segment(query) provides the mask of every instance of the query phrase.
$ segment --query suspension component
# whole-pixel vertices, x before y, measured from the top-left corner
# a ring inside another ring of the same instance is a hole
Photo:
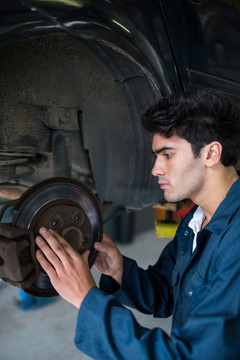
[[[5,182],[23,177],[30,176],[34,171],[33,167],[32,167],[28,164],[29,160],[29,158],[33,156],[28,154],[14,153],[0,153],[0,183]]]

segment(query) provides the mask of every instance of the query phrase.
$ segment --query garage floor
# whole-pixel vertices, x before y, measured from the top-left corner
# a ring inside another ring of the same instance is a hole
[[[80,360],[90,360],[90,358],[77,350],[74,344],[74,336],[77,313],[77,309],[63,300],[59,298],[58,301],[41,309],[30,312],[23,312],[14,308],[8,304],[8,299],[17,294],[17,288],[7,284],[0,291],[0,360],[32,360],[36,359],[41,360]],[[146,268],[148,264],[153,264],[157,259],[159,254],[170,239],[164,239],[156,238],[154,230],[147,230],[135,236],[131,244],[118,245],[123,254],[136,259],[141,267]],[[169,333],[171,324],[171,318],[161,320],[152,318],[151,316],[141,314],[135,311],[134,312],[139,322],[144,326],[149,328],[156,327],[160,327]],[[98,283],[99,275],[93,268],[93,275]]]

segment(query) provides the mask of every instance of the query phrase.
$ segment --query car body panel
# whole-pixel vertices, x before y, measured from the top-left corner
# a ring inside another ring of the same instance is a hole
[[[0,2],[0,66],[1,70],[0,89],[0,100],[2,111],[0,122],[0,137],[1,183],[15,178],[16,173],[3,166],[14,156],[18,159],[24,159],[35,167],[35,175],[22,179],[33,183],[50,175],[76,177],[91,187],[103,203],[108,202],[120,204],[129,209],[137,209],[164,201],[162,192],[151,173],[153,158],[151,151],[151,136],[141,126],[141,116],[157,99],[172,92],[203,88],[212,88],[239,101],[240,89],[239,7],[236,1],[203,1],[173,0],[127,1],[57,0],[5,1]],[[15,170],[16,165],[10,162]]]

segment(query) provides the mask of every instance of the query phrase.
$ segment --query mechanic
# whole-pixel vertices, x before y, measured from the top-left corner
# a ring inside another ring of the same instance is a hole
[[[198,90],[190,93],[173,94],[161,99],[147,111],[143,118],[143,126],[153,134],[152,150],[156,157],[152,172],[157,178],[167,202],[176,202],[190,197],[195,205],[179,226],[174,239],[165,248],[156,264],[145,270],[139,268],[134,260],[122,256],[113,241],[104,234],[102,243],[95,243],[95,247],[99,252],[95,265],[102,275],[98,289],[87,264],[88,251],[81,256],[75,252],[65,240],[53,231],[42,228],[36,242],[40,248],[36,254],[38,261],[49,276],[53,285],[60,295],[79,309],[75,341],[77,348],[95,359],[138,359],[195,359],[240,360],[240,181],[234,166],[239,158],[240,138],[240,113],[238,107],[229,100],[211,92]],[[172,329],[170,337],[160,328],[148,329],[139,325],[131,311],[121,304],[132,307],[156,317],[169,317],[172,313]]]

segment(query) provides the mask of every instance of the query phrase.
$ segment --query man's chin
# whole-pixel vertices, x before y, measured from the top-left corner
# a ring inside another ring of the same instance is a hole
[[[176,194],[172,194],[166,193],[164,191],[164,198],[166,202],[170,202],[173,203],[178,202],[184,200],[186,199],[182,197],[181,196]]]

